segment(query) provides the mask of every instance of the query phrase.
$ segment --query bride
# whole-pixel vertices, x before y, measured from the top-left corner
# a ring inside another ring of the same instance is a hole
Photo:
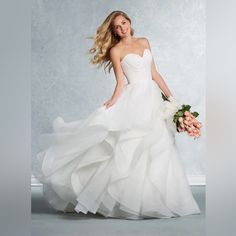
[[[78,213],[97,213],[107,217],[130,219],[157,218],[168,218],[200,213],[200,210],[191,192],[175,143],[175,129],[169,125],[173,112],[180,106],[156,68],[148,39],[134,37],[134,32],[131,26],[131,19],[123,11],[112,11],[98,29],[94,43],[90,51],[93,56],[91,62],[109,70],[113,69],[116,81],[116,85],[112,97],[90,114],[86,119],[69,122],[65,122],[62,117],[57,117],[53,122],[53,133],[41,134],[41,143],[44,148],[37,154],[38,168],[33,169],[33,173],[43,185],[43,194],[53,208],[59,211],[68,212],[74,211]],[[173,109],[167,117],[164,111],[165,107],[161,93],[167,97]]]

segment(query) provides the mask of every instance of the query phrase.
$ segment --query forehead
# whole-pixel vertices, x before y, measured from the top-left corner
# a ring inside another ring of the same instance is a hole
[[[126,18],[121,15],[118,16],[117,15],[113,21],[113,25],[115,26],[118,25],[124,20],[126,20]]]

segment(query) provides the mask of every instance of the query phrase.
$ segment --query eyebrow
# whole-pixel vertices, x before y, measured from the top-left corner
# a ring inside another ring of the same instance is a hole
[[[119,25],[114,25],[114,27],[117,27]],[[125,19],[121,21],[121,24],[124,20],[125,21]]]

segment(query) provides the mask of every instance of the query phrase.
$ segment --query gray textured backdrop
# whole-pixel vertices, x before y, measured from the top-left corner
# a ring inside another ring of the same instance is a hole
[[[39,149],[37,140],[41,133],[50,132],[52,120],[58,116],[62,116],[65,121],[70,121],[85,118],[112,95],[115,84],[114,74],[105,74],[103,69],[98,70],[94,65],[89,64],[88,50],[92,45],[92,41],[85,37],[94,36],[97,28],[112,10],[123,10],[130,16],[136,37],[147,37],[150,42],[153,54],[157,67],[173,93],[182,102],[191,104],[193,109],[200,113],[199,119],[205,125],[205,38],[205,0],[148,0],[144,1],[136,0],[115,1],[101,0],[92,1],[78,0],[34,0],[32,6],[32,130],[32,164]],[[188,175],[205,175],[205,137],[205,126],[202,130],[202,137],[198,140],[194,140],[185,134],[176,135],[177,144]]]

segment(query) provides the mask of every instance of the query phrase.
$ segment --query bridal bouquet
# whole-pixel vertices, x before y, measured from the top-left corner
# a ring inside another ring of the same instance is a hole
[[[196,117],[200,114],[197,112],[191,112],[190,110],[191,106],[183,104],[181,105],[171,96],[168,98],[165,97],[163,93],[162,92],[162,97],[164,100],[164,105],[163,116],[165,119],[172,118],[177,132],[184,132],[186,131],[189,136],[193,136],[195,138],[193,139],[200,137],[201,133],[200,128],[202,127],[202,123],[197,120]]]

